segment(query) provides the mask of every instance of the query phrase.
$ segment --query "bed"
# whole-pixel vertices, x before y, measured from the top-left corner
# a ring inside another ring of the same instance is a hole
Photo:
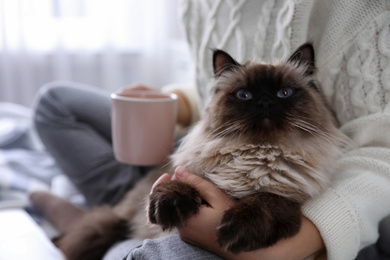
[[[32,109],[11,103],[0,102],[0,231],[0,259],[11,259],[15,260],[22,259],[34,259],[49,260],[63,259],[61,255],[49,240],[58,234],[57,230],[48,222],[30,205],[28,197],[30,192],[39,190],[50,191],[55,194],[70,200],[77,204],[84,204],[84,199],[77,191],[57,166],[53,158],[45,151],[36,134],[32,125]],[[23,250],[17,250],[18,245],[23,245]]]

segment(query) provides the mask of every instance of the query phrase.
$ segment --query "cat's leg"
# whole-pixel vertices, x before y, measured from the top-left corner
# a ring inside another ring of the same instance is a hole
[[[300,204],[274,194],[266,193],[261,193],[246,197],[238,201],[236,205],[227,210],[224,215],[220,225],[217,230],[218,241],[221,247],[234,253],[238,253],[244,251],[250,251],[261,248],[267,247],[272,245],[281,239],[290,237],[294,235],[299,231],[301,224],[301,216]]]
[[[155,187],[152,194],[150,195],[149,200],[148,216],[151,223],[162,225],[163,230],[169,230],[175,227],[183,226],[186,220],[193,215],[197,213],[202,202],[199,192],[192,186],[180,181],[175,180],[164,182]]]

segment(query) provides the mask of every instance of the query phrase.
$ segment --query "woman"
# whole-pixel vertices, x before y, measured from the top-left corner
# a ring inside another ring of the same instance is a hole
[[[141,248],[133,249],[140,241],[129,241],[118,245],[110,250],[105,258],[114,259],[119,253],[123,259],[148,254],[172,253],[171,247],[175,245],[185,260],[198,254],[201,258],[218,259],[212,252],[225,258],[246,259],[302,259],[325,249],[327,259],[354,259],[361,248],[375,242],[378,236],[377,226],[380,220],[390,213],[390,140],[385,127],[390,125],[389,101],[390,85],[389,71],[390,67],[390,35],[389,31],[390,7],[383,1],[336,1],[306,0],[296,1],[270,0],[224,1],[190,0],[181,2],[180,8],[189,43],[195,63],[196,81],[193,88],[169,87],[164,90],[180,94],[181,111],[186,111],[179,121],[184,125],[197,121],[208,98],[207,82],[212,75],[211,48],[225,49],[240,62],[250,59],[269,61],[286,58],[289,53],[308,40],[313,41],[316,53],[317,77],[323,93],[335,115],[340,127],[355,143],[354,149],[341,157],[338,163],[339,170],[333,185],[323,195],[308,202],[303,208],[303,224],[298,236],[280,242],[273,247],[239,255],[226,254],[215,243],[213,229],[230,202],[218,189],[181,168],[177,170],[175,177],[196,184],[206,201],[215,207],[201,208],[200,213],[188,221],[186,227],[180,230],[180,236],[183,240],[209,250],[204,251],[184,243],[176,236],[154,241],[145,241]],[[148,169],[118,164],[112,155],[108,96],[87,88],[70,88],[66,86],[50,86],[42,92],[36,107],[35,123],[42,140],[64,171],[83,193],[91,204],[116,203],[123,193],[141,178]],[[163,175],[158,182],[168,181],[168,176]]]

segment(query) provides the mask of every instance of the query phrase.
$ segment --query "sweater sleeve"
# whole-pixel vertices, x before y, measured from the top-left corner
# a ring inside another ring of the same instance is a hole
[[[346,45],[341,47],[331,61],[319,68],[322,73],[319,78],[326,96],[335,110],[337,118],[341,125],[341,130],[351,137],[353,144],[353,148],[344,154],[338,161],[338,171],[333,185],[322,195],[306,203],[303,208],[303,214],[309,218],[318,228],[325,243],[329,260],[354,259],[360,249],[375,242],[378,237],[378,222],[390,213],[390,137],[388,133],[390,126],[390,73],[390,37],[389,28],[390,12],[384,12],[369,23],[355,39]]]
[[[378,222],[390,213],[390,148],[390,142],[387,132],[390,127],[390,114],[377,114],[358,119],[343,126],[343,130],[351,133],[357,147],[344,155],[339,161],[338,174],[332,187],[321,196],[312,200],[303,207],[303,214],[313,221],[319,230],[325,242],[329,260],[348,259],[354,259],[359,250],[366,246],[375,242],[378,237]]]
[[[162,88],[163,93],[164,92],[179,92],[185,96],[190,107],[191,113],[191,120],[190,125],[191,125],[199,120],[200,116],[199,108],[198,103],[199,103],[198,96],[196,90],[194,86],[188,85],[170,84],[172,85],[167,85]]]

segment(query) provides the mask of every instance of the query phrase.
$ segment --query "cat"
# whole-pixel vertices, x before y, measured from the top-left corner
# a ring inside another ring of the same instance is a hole
[[[191,185],[175,180],[164,182],[156,186],[150,195],[152,185],[162,173],[171,171],[179,165],[213,183],[234,199],[235,203],[231,208],[227,209],[216,232],[218,242],[223,249],[238,253],[270,246],[282,239],[294,236],[300,229],[302,216],[301,207],[306,201],[321,194],[330,184],[335,171],[336,160],[348,143],[348,138],[336,128],[331,114],[315,82],[314,48],[310,42],[299,47],[288,60],[272,64],[249,61],[241,65],[227,53],[221,50],[215,50],[213,56],[214,77],[210,84],[212,96],[205,109],[203,117],[190,131],[171,158],[170,163],[151,172],[113,208],[104,207],[93,210],[72,226],[70,230],[56,240],[56,244],[69,259],[86,259],[101,256],[115,242],[129,237],[146,238],[155,238],[163,236],[185,224],[185,220],[197,213],[202,201],[198,191]],[[146,218],[155,225],[146,224]],[[148,198],[146,202],[142,198]]]

